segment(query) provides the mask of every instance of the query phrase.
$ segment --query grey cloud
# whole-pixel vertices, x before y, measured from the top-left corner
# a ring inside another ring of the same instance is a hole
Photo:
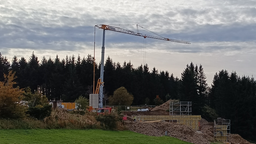
[[[243,42],[248,41],[246,42],[255,41],[256,39],[256,24],[247,24],[243,25],[238,23],[239,24],[234,24],[226,26],[224,25],[206,25],[198,26],[192,31],[180,33],[170,34],[166,36],[173,37],[174,37],[178,39],[183,39],[188,40],[194,42],[211,42],[218,41],[222,42],[226,41],[231,42]]]
[[[227,3],[231,5],[246,6],[254,6],[255,5],[255,1],[253,0],[224,0],[223,3],[227,2]]]
[[[146,10],[149,12],[140,13],[134,12],[124,8],[124,12],[117,13],[114,9],[95,6],[92,8],[105,13],[97,13],[82,11],[84,7],[80,8],[79,10],[73,9],[65,9],[67,6],[62,9],[57,9],[44,7],[37,9],[32,7],[24,8],[18,6],[10,7],[1,7],[0,12],[6,14],[0,18],[0,33],[4,35],[0,35],[1,48],[10,48],[15,47],[24,48],[47,49],[66,50],[70,49],[74,50],[79,48],[83,45],[91,46],[93,41],[93,28],[94,24],[107,23],[119,23],[136,22],[141,23],[147,27],[151,27],[151,30],[165,37],[187,41],[192,43],[227,42],[250,42],[256,40],[255,19],[251,18],[256,14],[256,8],[241,9],[238,5],[237,13],[235,13],[236,9],[232,9],[227,7],[216,9],[209,7],[195,8],[190,6],[186,7],[179,7],[167,9],[165,14],[161,14],[161,9],[154,9],[155,12],[150,12],[151,8]],[[164,49],[168,49],[169,43],[160,47],[157,46],[158,42],[133,36],[126,35],[108,31],[106,34],[106,41],[107,47],[112,48],[116,44],[122,48],[133,47],[137,47],[141,45],[145,45],[151,48],[155,47]],[[172,46],[171,50],[181,52],[197,52],[204,51],[206,46],[199,46],[196,48],[190,49],[190,47],[169,44]],[[252,19],[245,23],[234,23],[240,15],[247,16]],[[215,47],[215,49],[235,49],[235,46],[225,46],[209,46],[209,51]],[[97,44],[101,45],[101,31],[97,29]],[[233,3],[229,6],[236,6],[242,2],[237,0],[233,2],[230,0],[226,2]],[[207,23],[205,24],[199,24],[195,19],[202,16],[202,21]],[[216,19],[220,21],[220,24],[209,24]],[[250,5],[247,1],[244,5]],[[9,21],[11,22],[10,24],[6,23]]]
[[[25,26],[27,27],[15,25],[4,25],[2,22],[0,29],[0,33],[4,35],[2,35],[0,41],[1,43],[1,47],[16,47],[33,48],[42,47],[42,43],[45,46],[47,46],[43,48],[51,47],[55,47],[53,46],[49,46],[55,44],[60,44],[60,47],[65,47],[65,43],[70,42],[74,43],[77,42],[82,43],[91,42],[92,38],[93,28],[92,26],[80,26],[72,27],[68,26],[50,27],[46,27],[38,25],[39,26],[32,28],[34,27]]]

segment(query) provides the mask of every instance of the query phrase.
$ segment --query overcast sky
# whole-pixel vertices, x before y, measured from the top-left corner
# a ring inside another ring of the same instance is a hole
[[[131,62],[135,68],[142,64],[148,64],[151,71],[154,67],[159,71],[168,71],[179,79],[187,64],[191,62],[198,65],[202,65],[207,78],[207,82],[211,85],[214,74],[223,69],[233,72],[236,71],[239,76],[247,76],[254,77],[256,74],[256,67],[254,62],[256,61],[256,0],[193,0],[191,1],[183,0],[85,0],[0,0],[0,52],[11,61],[14,56],[25,57],[28,61],[33,51],[40,61],[43,56],[54,58],[57,54],[62,60],[66,55],[86,57],[88,54],[93,55],[94,30],[94,25],[99,24],[107,24],[131,30],[136,31],[136,23],[148,30],[154,32],[161,36],[191,42],[190,45],[150,39],[127,35],[109,31],[106,32],[106,51],[105,58],[109,56],[115,62]],[[96,62],[99,64],[101,53],[102,30],[96,28]],[[138,30],[146,34],[149,32],[139,28]]]

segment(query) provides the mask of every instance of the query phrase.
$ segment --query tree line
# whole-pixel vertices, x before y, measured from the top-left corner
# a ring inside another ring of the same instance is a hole
[[[199,114],[210,121],[218,116],[231,120],[232,128],[231,126],[232,133],[238,133],[246,138],[252,139],[256,140],[256,109],[255,105],[256,99],[256,83],[254,79],[246,76],[239,77],[235,72],[229,73],[225,70],[221,70],[215,74],[212,84],[208,86],[202,65],[196,65],[192,63],[188,64],[181,74],[181,78],[175,77],[167,71],[158,71],[155,67],[150,71],[147,64],[134,68],[131,62],[125,62],[121,65],[119,62],[115,63],[108,57],[105,63],[104,82],[105,105],[108,103],[108,97],[113,95],[114,91],[120,87],[124,87],[134,96],[133,105],[149,105],[156,104],[156,98],[160,99],[164,102],[170,99],[178,99],[182,101],[192,101],[193,107],[193,114]],[[57,55],[54,59],[48,59],[44,58],[39,62],[38,57],[33,54],[28,61],[23,56],[19,61],[15,55],[10,63],[5,56],[0,55],[0,81],[3,81],[3,74],[7,74],[9,70],[15,71],[17,77],[16,81],[18,86],[22,88],[30,87],[32,92],[40,91],[50,100],[56,99],[57,100],[62,99],[63,101],[74,102],[80,95],[88,98],[88,94],[92,93],[93,69],[93,57],[89,56],[82,58],[79,55],[77,59],[73,56],[61,60]],[[100,67],[96,64],[96,78],[98,78]]]

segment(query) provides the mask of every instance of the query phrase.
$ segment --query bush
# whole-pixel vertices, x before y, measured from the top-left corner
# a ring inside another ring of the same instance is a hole
[[[75,102],[77,105],[77,110],[80,111],[80,110],[85,111],[87,108],[89,104],[88,101],[89,100],[81,96],[79,98],[75,100]]]
[[[38,128],[42,129],[47,127],[46,126],[43,122],[36,119],[28,118],[24,118],[26,119],[0,119],[0,129],[34,129]]]
[[[202,117],[208,121],[212,121],[218,117],[218,115],[215,110],[210,107],[207,105],[205,105],[202,110]]]
[[[51,105],[47,105],[41,106],[42,105],[38,105],[34,107],[29,107],[28,112],[27,110],[27,114],[29,114],[31,116],[40,120],[45,118],[46,117],[50,116],[52,110],[52,106]]]
[[[30,115],[32,117],[39,119],[44,119],[46,117],[50,116],[52,110],[52,106],[50,104],[49,106],[48,100],[46,96],[39,93],[38,92],[32,93],[30,88],[29,87],[25,88],[24,99],[24,100],[28,102],[28,107],[29,105],[28,111],[26,113]]]
[[[45,118],[43,121],[47,126],[47,128],[52,129],[66,128],[69,129],[79,129],[96,128],[100,128],[100,127],[95,117],[98,116],[94,113],[89,113],[89,112],[84,115],[77,114],[71,113],[65,110],[61,109],[55,109],[57,110],[53,110],[50,116]]]
[[[104,129],[113,130],[117,128],[118,121],[121,121],[121,118],[119,116],[112,114],[108,114],[104,115],[100,115],[96,117],[96,120],[100,122],[100,124]]]

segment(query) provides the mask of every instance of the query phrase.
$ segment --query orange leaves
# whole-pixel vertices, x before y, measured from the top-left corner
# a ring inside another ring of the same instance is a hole
[[[17,83],[13,80],[16,78],[14,73],[11,71],[9,71],[8,75],[4,74],[4,81],[0,81],[0,117],[5,118],[16,118],[23,117],[25,114],[25,108],[19,104],[23,97],[23,90],[18,87],[14,88],[14,85]]]

